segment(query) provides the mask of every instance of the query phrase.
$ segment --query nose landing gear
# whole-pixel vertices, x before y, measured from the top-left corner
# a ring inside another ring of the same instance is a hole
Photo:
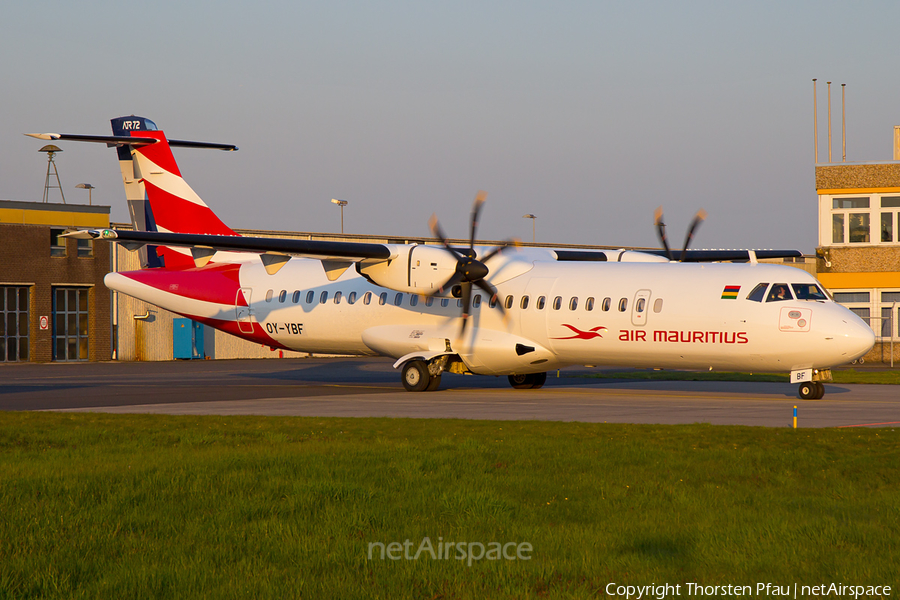
[[[818,381],[812,381],[808,382],[804,382],[799,385],[798,394],[799,398],[807,400],[812,399],[821,399],[824,395],[825,391],[823,382]]]

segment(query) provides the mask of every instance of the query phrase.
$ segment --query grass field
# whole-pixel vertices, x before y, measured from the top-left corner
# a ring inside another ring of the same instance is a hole
[[[896,430],[776,429],[695,425],[675,426],[438,420],[135,416],[41,413],[0,413],[0,598],[437,598],[604,597],[607,584],[817,584],[897,585],[900,550],[900,489],[897,472],[900,436]],[[432,543],[465,542],[469,558],[478,552],[474,543],[530,543],[529,560],[445,559],[391,560],[369,555],[369,545],[411,542],[413,554],[427,536]]]
[[[778,382],[789,383],[790,378],[789,374],[777,373],[757,373],[702,371],[660,370],[625,370],[621,371],[603,371],[595,373],[569,375],[576,377],[607,379],[655,380],[670,381],[738,381],[761,382]],[[879,371],[872,370],[858,371],[854,369],[832,371],[834,383],[843,384],[875,384],[900,385],[900,369]]]

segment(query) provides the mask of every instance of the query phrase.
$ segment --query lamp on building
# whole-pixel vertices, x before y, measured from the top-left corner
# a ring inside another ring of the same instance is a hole
[[[536,215],[530,213],[528,214],[523,215],[523,218],[532,219],[533,229],[533,242],[537,241],[536,240],[536,229],[535,225]]]
[[[344,207],[349,203],[345,200],[335,199],[331,199],[332,203],[340,206],[341,212],[341,233],[344,234],[344,224],[343,211]]]
[[[89,205],[92,205],[92,191],[96,187],[89,183],[78,183],[75,187],[79,189],[85,189],[89,191]]]

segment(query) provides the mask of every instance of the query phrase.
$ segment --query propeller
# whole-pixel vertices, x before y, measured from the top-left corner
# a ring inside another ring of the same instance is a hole
[[[697,229],[706,218],[707,214],[706,210],[700,209],[696,214],[688,230],[685,240],[684,245],[679,258],[679,262],[683,262],[686,257],[688,249]],[[668,243],[663,218],[662,207],[658,207],[654,214],[658,236],[664,248],[667,258],[671,261],[675,261]]]
[[[492,258],[515,244],[511,241],[498,246],[483,256],[481,260],[476,259],[474,244],[480,211],[486,199],[487,193],[483,191],[479,191],[475,198],[471,216],[469,247],[464,254],[450,245],[439,224],[435,214],[429,220],[429,226],[433,234],[442,244],[447,251],[453,255],[457,262],[454,274],[438,288],[437,292],[431,295],[442,295],[447,290],[459,285],[462,304],[462,317],[461,334],[465,331],[466,325],[470,316],[472,288],[474,286],[485,292],[494,304],[506,318],[507,314],[505,309],[501,303],[497,302],[497,290],[489,283],[485,279],[490,272],[485,263]]]

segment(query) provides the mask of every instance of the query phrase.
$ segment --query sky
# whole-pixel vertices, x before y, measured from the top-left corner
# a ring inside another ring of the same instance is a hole
[[[841,83],[846,84],[847,161],[891,160],[893,126],[900,124],[897,35],[900,2],[697,2],[596,1],[310,2],[46,2],[7,3],[0,25],[0,200],[41,201],[46,170],[43,142],[21,135],[32,131],[110,135],[110,118],[134,113],[154,120],[169,137],[236,144],[238,153],[176,148],[176,158],[187,182],[226,223],[235,228],[339,232],[341,211],[329,199],[346,199],[345,232],[397,236],[427,236],[429,215],[436,213],[449,237],[466,237],[472,201],[479,189],[488,191],[478,238],[531,240],[532,222],[521,215],[535,213],[538,242],[658,247],[652,212],[662,205],[672,245],[679,246],[693,214],[702,207],[710,214],[694,239],[697,248],[791,248],[812,254],[817,242],[812,78],[818,78],[820,162],[827,161],[827,81],[832,81],[833,157],[841,161]],[[128,221],[116,153],[102,145],[67,143],[56,161],[67,203],[87,203],[87,194],[76,183],[93,183],[93,203],[112,206],[112,221]]]

